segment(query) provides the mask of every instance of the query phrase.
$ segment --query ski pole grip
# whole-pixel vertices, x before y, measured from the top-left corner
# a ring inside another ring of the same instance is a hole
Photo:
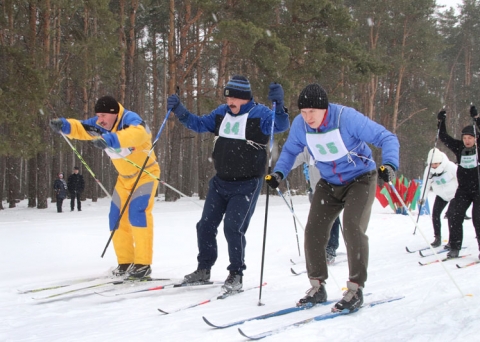
[[[386,170],[385,169],[385,167],[383,165],[378,168],[382,171]]]
[[[266,175],[265,178],[266,181],[268,181],[272,179],[272,176],[270,175]]]

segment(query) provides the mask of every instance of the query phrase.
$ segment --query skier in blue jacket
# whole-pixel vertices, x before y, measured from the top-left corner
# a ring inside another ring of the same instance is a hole
[[[171,95],[167,101],[167,105],[183,125],[189,129],[198,133],[209,132],[215,134],[214,148],[212,153],[216,174],[210,181],[202,216],[196,227],[199,252],[197,257],[198,265],[194,272],[184,277],[184,283],[200,283],[209,281],[211,267],[215,264],[217,257],[217,245],[216,238],[218,227],[223,219],[225,236],[227,240],[230,265],[226,268],[230,271],[223,287],[226,292],[239,291],[242,287],[243,272],[246,268],[245,259],[246,232],[262,186],[267,158],[267,147],[271,132],[278,133],[288,130],[289,124],[288,115],[283,105],[284,93],[282,86],[274,83],[270,84],[268,99],[277,104],[275,113],[265,105],[254,103],[249,80],[243,76],[237,75],[231,78],[224,89],[226,104],[222,104],[207,115],[198,116],[189,112],[182,104],[177,95]]]
[[[319,84],[310,84],[299,94],[298,105],[301,113],[293,120],[287,141],[283,147],[273,173],[266,176],[267,184],[273,188],[277,188],[281,180],[287,177],[297,156],[306,146],[323,178],[316,185],[305,231],[305,253],[308,276],[312,287],[307,292],[306,296],[299,300],[299,305],[316,304],[327,300],[325,285],[328,274],[325,249],[333,222],[343,209],[343,232],[346,245],[349,268],[349,279],[344,297],[333,307],[331,311],[354,310],[363,304],[363,289],[367,278],[368,256],[369,250],[366,232],[375,195],[377,176],[376,164],[372,157],[372,151],[366,143],[370,143],[382,149],[382,158],[383,164],[378,170],[379,176],[385,181],[391,181],[399,164],[399,143],[397,137],[382,126],[350,107],[329,103],[325,90]]]

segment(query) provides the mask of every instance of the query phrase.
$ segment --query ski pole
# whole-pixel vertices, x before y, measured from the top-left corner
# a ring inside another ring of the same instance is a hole
[[[300,220],[295,213],[288,203],[282,192],[277,188],[277,192],[281,198],[282,198],[292,214],[297,221],[300,226],[300,227],[304,232],[305,230],[305,229],[303,225],[302,225]]]
[[[111,196],[100,181],[95,175],[84,159],[65,135],[63,132],[60,132],[61,135],[66,141],[72,149],[81,162],[89,172],[97,183],[105,193],[109,199],[113,198]]]
[[[261,270],[260,280],[259,295],[258,306],[262,306],[265,305],[261,302],[262,290],[263,278],[265,255],[266,240],[267,226],[268,213],[269,197],[269,187],[267,184],[266,202],[265,211],[264,230],[262,251]],[[272,164],[272,155],[274,136],[274,127],[276,106],[276,102],[272,102],[272,120],[270,136],[269,153],[268,171],[267,174],[271,174]]]
[[[169,109],[161,126],[152,145],[152,146],[148,152],[144,162],[141,168],[134,184],[126,201],[116,222],[109,238],[101,256],[103,258],[104,255],[113,237],[115,232],[118,228],[121,219],[130,201],[138,183],[142,175],[146,165],[158,141],[167,121],[169,116],[171,112],[171,109]]]
[[[301,256],[301,253],[299,243],[298,233],[297,229],[296,220],[294,216],[293,218],[294,225],[296,236],[297,244],[299,256]],[[289,197],[292,210],[293,212],[293,204],[292,197],[290,191],[288,179],[286,179],[287,192]]]
[[[407,207],[395,187],[391,181],[388,182],[388,183],[410,218],[418,229],[424,239],[427,243],[430,249],[433,253],[447,274],[448,276],[460,293],[463,298],[464,295],[457,283],[455,281],[450,273],[433,247],[431,246],[422,230],[417,224],[414,219],[411,213],[409,212]],[[384,165],[379,168],[383,171]]]
[[[423,189],[421,199],[421,201],[419,205],[419,210],[417,218],[416,225],[413,234],[414,236],[416,232],[416,228],[418,224],[421,211],[423,205],[423,201],[427,187],[427,183],[431,168],[431,163],[433,160],[434,155],[439,135],[440,127],[438,127],[433,149],[432,156],[430,161],[427,160],[428,164],[427,176],[427,180],[424,183],[426,184],[422,184]]]
[[[159,182],[165,186],[176,192],[182,196],[183,196],[189,199],[198,206],[202,208],[203,208],[203,206],[195,202],[192,198],[181,192],[177,189],[170,185],[164,181],[163,181],[158,177],[152,173],[147,170],[143,169],[143,172]],[[125,161],[129,163],[135,167],[141,170],[141,166],[140,166],[134,162],[127,158],[123,156],[114,149],[109,147],[109,151],[116,154],[118,156]]]

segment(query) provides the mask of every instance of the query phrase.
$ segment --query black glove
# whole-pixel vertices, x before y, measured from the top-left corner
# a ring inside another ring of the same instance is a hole
[[[446,112],[445,110],[441,110],[437,115],[438,122],[439,120],[440,122],[445,120],[446,118]]]
[[[61,133],[61,132],[63,125],[63,120],[59,118],[50,120],[49,126],[52,130],[57,133]]]
[[[281,85],[276,83],[271,83],[269,86],[269,90],[268,99],[273,102],[276,102],[277,107],[283,108],[284,100],[284,91]]]
[[[276,189],[279,185],[283,178],[282,174],[279,172],[275,172],[265,176],[265,180],[268,185],[273,189]]]
[[[108,148],[108,146],[106,142],[103,138],[100,138],[92,140],[94,147],[104,150],[104,149]]]
[[[474,118],[478,116],[478,112],[475,106],[472,105],[470,108],[470,115],[473,119]]]
[[[391,166],[387,164],[383,164],[385,165],[381,165],[378,169],[378,174],[379,176],[383,181],[388,182],[392,181],[395,177],[395,172],[392,166]]]

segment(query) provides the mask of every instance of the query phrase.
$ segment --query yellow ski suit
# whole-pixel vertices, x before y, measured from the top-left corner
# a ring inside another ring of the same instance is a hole
[[[109,217],[110,231],[114,230],[117,222],[139,174],[140,169],[126,161],[124,157],[139,166],[143,165],[152,146],[152,135],[148,127],[138,114],[125,109],[119,104],[120,108],[117,119],[112,129],[108,131],[97,124],[97,116],[82,121],[73,119],[61,119],[65,122],[61,130],[69,139],[88,140],[93,140],[101,134],[110,148],[104,150],[110,157],[119,174],[117,180],[112,198]],[[152,212],[158,181],[146,173],[142,173],[129,202],[124,212],[112,239],[119,264],[126,264],[130,263],[146,265],[152,265],[153,249],[153,219]],[[156,155],[151,153],[144,169],[159,178],[160,174],[160,168],[156,160]]]

